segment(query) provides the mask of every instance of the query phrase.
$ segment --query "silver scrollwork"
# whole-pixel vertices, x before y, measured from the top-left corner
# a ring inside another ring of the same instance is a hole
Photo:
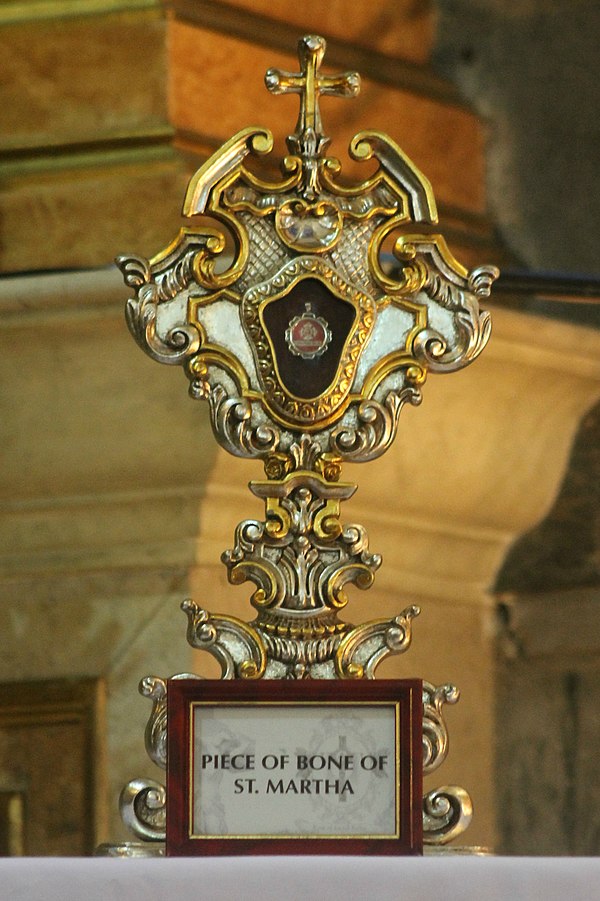
[[[491,331],[491,317],[489,312],[480,310],[477,298],[489,296],[493,282],[499,275],[498,268],[491,266],[482,266],[475,269],[466,277],[455,267],[443,241],[439,239],[431,244],[423,243],[422,249],[426,262],[426,278],[423,290],[431,300],[452,313],[456,332],[455,338],[451,340],[429,326],[415,336],[413,348],[417,359],[433,372],[452,372],[464,367],[477,358],[488,342]]]
[[[303,612],[310,618],[327,610],[342,608],[347,602],[344,587],[349,582],[363,589],[369,587],[381,562],[381,556],[369,552],[367,534],[363,527],[354,524],[343,529],[338,520],[339,499],[355,487],[336,484],[332,486],[314,477],[300,476],[297,481],[289,480],[281,490],[282,496],[272,500],[267,509],[267,521],[245,520],[236,528],[235,547],[222,555],[231,582],[237,584],[249,579],[258,586],[250,601],[259,609],[279,608],[283,611]]]
[[[464,832],[471,822],[473,814],[473,809],[470,796],[465,790],[457,786],[444,786],[429,792],[423,798],[423,840],[425,845],[445,845],[452,841]]]
[[[458,339],[453,346],[449,346],[447,339],[434,329],[424,329],[416,335],[413,346],[417,359],[433,372],[450,372],[459,370],[477,358],[488,342],[491,331],[491,317],[488,311],[480,312],[474,297],[465,296],[462,301],[462,305],[455,315]]]
[[[486,298],[490,296],[493,283],[499,276],[499,269],[494,266],[485,265],[474,268],[469,274],[468,281],[468,287],[477,297]]]
[[[350,630],[344,637],[336,653],[336,672],[339,678],[373,678],[376,667],[389,655],[404,653],[410,646],[412,639],[412,620],[420,614],[420,608],[412,604],[392,620],[376,620],[364,623]]]
[[[252,404],[248,399],[236,396],[231,397],[222,385],[218,384],[209,391],[209,402],[212,426],[219,443],[233,455],[247,457],[264,457],[277,450],[280,440],[280,430],[273,425],[256,424],[252,422]]]
[[[187,273],[191,266],[190,260],[197,254],[197,248],[188,252],[179,266],[165,273],[163,279],[157,282],[154,278],[149,260],[138,256],[121,256],[117,258],[117,264],[123,273],[126,284],[135,289],[136,297],[128,299],[125,310],[126,320],[131,333],[138,345],[151,357],[159,362],[174,365],[180,364],[188,357],[197,351],[200,345],[200,334],[192,323],[180,324],[168,331],[164,339],[157,334],[156,325],[157,307],[160,302],[173,296],[192,277]]]
[[[437,687],[428,682],[424,681],[423,686],[423,770],[426,775],[438,768],[447,756],[448,750],[448,731],[443,716],[442,710],[444,703],[455,704],[459,700],[460,694],[459,690],[453,684],[447,684]]]
[[[139,693],[153,701],[151,713],[145,730],[145,746],[150,759],[159,767],[166,770],[167,750],[167,681],[159,677],[149,675],[143,678],[139,684]],[[172,680],[187,679],[200,679],[197,675],[189,673],[180,673],[171,677]]]
[[[166,792],[163,785],[153,780],[136,779],[129,782],[122,790],[119,801],[119,808],[123,822],[132,832],[136,837],[149,842],[164,842],[166,833]]]
[[[322,449],[319,443],[313,438],[306,434],[302,434],[298,440],[292,443],[289,449],[290,456],[293,460],[296,469],[312,470],[322,453]]]
[[[330,449],[344,460],[351,462],[365,462],[375,459],[383,454],[393,442],[397,432],[400,413],[406,402],[414,406],[421,404],[422,394],[418,387],[410,385],[398,391],[390,391],[382,403],[374,399],[361,401],[356,410],[357,424],[353,426],[345,424],[332,430],[330,437]]]
[[[369,160],[375,157],[383,170],[390,174],[392,184],[401,186],[409,203],[411,218],[417,222],[436,223],[438,219],[437,210],[430,183],[424,175],[398,146],[395,142],[386,135],[371,131],[363,131],[354,136],[350,145],[350,155],[357,161]]]
[[[318,639],[300,640],[273,636],[263,632],[265,647],[269,658],[286,664],[303,665],[308,669],[315,664],[320,664],[332,659],[339,645],[341,636],[330,636]]]
[[[167,685],[165,680],[154,676],[146,676],[141,681],[139,685],[140,694],[152,700],[153,704],[151,713],[145,730],[145,746],[150,759],[160,767],[166,769],[167,708]]]
[[[185,600],[181,606],[188,618],[187,638],[192,647],[208,651],[218,660],[222,668],[221,679],[243,678],[248,679],[261,677],[264,673],[266,662],[265,647],[258,632],[250,626],[232,617],[212,615],[190,600]]]

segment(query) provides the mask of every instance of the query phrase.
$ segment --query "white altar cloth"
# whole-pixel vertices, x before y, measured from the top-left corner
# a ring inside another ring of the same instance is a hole
[[[470,857],[461,855],[418,858],[356,857],[243,857],[158,859],[144,860],[137,859],[25,858],[0,860],[0,900],[5,901],[171,901],[308,901],[422,901],[427,898],[445,901],[593,901],[600,898],[600,858],[526,858]]]

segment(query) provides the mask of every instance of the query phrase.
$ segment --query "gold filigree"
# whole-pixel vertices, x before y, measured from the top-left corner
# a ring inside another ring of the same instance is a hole
[[[216,436],[231,453],[265,457],[268,475],[275,480],[296,467],[291,458],[283,460],[296,432],[325,433],[310,469],[319,468],[318,458],[326,450],[348,459],[337,437],[352,444],[352,460],[371,459],[390,445],[389,429],[370,429],[368,416],[378,422],[391,394],[379,395],[387,380],[394,396],[423,384],[428,370],[453,371],[477,357],[489,337],[489,316],[478,312],[476,297],[487,296],[495,274],[493,267],[481,267],[469,273],[452,257],[441,235],[405,234],[407,223],[438,221],[431,184],[391,138],[376,131],[361,131],[350,141],[349,156],[358,161],[378,161],[377,171],[356,185],[340,184],[340,161],[325,155],[328,139],[323,135],[319,109],[320,94],[350,96],[358,92],[358,79],[353,73],[331,76],[320,72],[326,42],[310,35],[299,42],[300,72],[268,71],[267,84],[274,93],[298,92],[301,101],[296,133],[288,141],[291,153],[282,162],[282,178],[265,180],[245,167],[249,156],[270,154],[274,145],[271,132],[261,127],[244,128],[209,159],[191,179],[184,203],[185,216],[209,215],[233,236],[234,254],[229,261],[225,234],[217,229],[183,229],[175,241],[149,263],[132,257],[122,267],[128,283],[136,287],[137,297],[128,304],[128,323],[138,343],[159,361],[186,364],[192,396],[209,399]],[[297,279],[315,277],[355,309],[356,320],[331,383],[317,398],[299,397],[287,389],[262,316],[266,305],[284,295],[286,288],[277,284],[282,269]],[[241,307],[241,318],[258,371],[248,373],[235,352],[207,334],[201,322],[203,309],[221,298]],[[360,383],[354,384],[358,363],[379,313],[392,303],[411,314],[414,321],[401,345],[374,362]],[[187,319],[159,335],[156,311],[158,304],[178,299],[185,293]],[[444,334],[428,326],[425,298],[453,313],[454,321]],[[355,449],[358,443],[348,437],[358,419],[358,429],[384,440],[379,450],[370,446],[364,458]],[[381,263],[382,251],[400,228],[403,232],[393,243],[396,271]],[[270,242],[278,247],[278,254],[264,251]],[[358,262],[355,273],[347,261],[354,256]],[[383,416],[395,431],[396,417]],[[371,404],[376,399],[382,405],[379,413]],[[189,291],[196,284],[202,293]]]
[[[325,452],[320,455],[316,463],[317,470],[322,474],[326,481],[331,482],[336,482],[340,479],[342,461],[340,456],[335,454]]]
[[[247,232],[240,220],[228,211],[221,198],[238,179],[242,171],[247,174],[242,164],[245,157],[251,153],[262,155],[269,153],[273,145],[272,135],[267,129],[245,128],[223,145],[192,177],[184,200],[183,211],[184,216],[208,215],[222,223],[233,238],[235,251],[231,264],[223,272],[216,269],[216,258],[225,248],[225,237],[220,235],[220,243],[215,242],[211,256],[199,257],[196,262],[194,272],[198,283],[209,290],[231,286],[243,273],[248,257],[249,246]]]
[[[275,480],[281,480],[293,469],[294,463],[290,454],[280,453],[275,453],[269,455],[266,459],[264,465],[265,473],[268,479]]]
[[[286,202],[286,198],[298,196],[294,193],[302,181],[301,162],[298,157],[286,157],[282,164],[284,178],[275,182],[258,177],[241,164],[235,177],[227,182],[226,188],[214,188],[215,199],[211,202],[216,206],[220,205],[233,212],[247,212],[257,217],[264,217],[276,211],[282,203]]]
[[[215,187],[221,185],[224,178],[229,178],[232,172],[238,172],[245,157],[251,153],[262,155],[270,153],[273,147],[273,135],[268,129],[249,127],[240,131],[230,139],[200,167],[189,182],[183,205],[183,215],[188,217],[205,213],[210,209],[211,197],[215,192]]]
[[[193,293],[189,295],[187,310],[189,319],[199,326],[198,311],[219,301],[225,300],[237,305],[240,301],[240,295],[234,291],[226,288],[219,290],[199,295]]]
[[[330,483],[321,475],[305,471],[289,473],[282,481],[252,482],[251,487],[254,494],[265,500],[265,521],[245,520],[237,526],[235,547],[222,556],[231,582],[240,583],[248,579],[255,582],[257,589],[250,600],[255,607],[297,614],[303,611],[321,619],[326,610],[334,611],[346,605],[345,585],[350,582],[361,588],[369,587],[382,558],[369,552],[367,534],[359,524],[342,527],[339,520],[340,502],[353,494],[356,486],[346,483]],[[298,622],[299,632],[312,616]]]
[[[438,220],[437,208],[431,184],[427,178],[393,140],[387,135],[380,132],[366,130],[354,135],[349,150],[351,157],[358,161],[366,161],[375,157],[380,164],[380,172],[373,177],[385,180],[386,184],[395,192],[401,191],[408,201],[405,214],[411,221],[435,224]]]
[[[469,289],[468,280],[469,272],[455,257],[450,250],[444,237],[440,234],[401,234],[396,241],[393,250],[395,256],[401,263],[408,258],[413,258],[416,253],[424,258],[425,263],[429,262],[427,273],[433,268],[451,285],[465,290]]]
[[[267,497],[265,500],[265,514],[266,518],[265,529],[269,537],[273,539],[280,539],[286,537],[292,525],[291,515],[282,505],[280,497]]]
[[[314,471],[320,474],[326,482],[338,482],[341,474],[342,458],[336,454],[322,451],[320,445],[312,441],[308,435],[304,435],[299,442],[293,443],[287,453],[279,452],[271,454],[265,460],[265,473],[270,480],[283,480],[286,476],[294,471],[301,470]]]
[[[348,404],[351,385],[361,352],[373,328],[376,310],[375,301],[368,295],[352,286],[323,260],[308,256],[302,256],[289,262],[269,280],[249,289],[242,300],[242,316],[247,333],[251,339],[264,392],[264,404],[277,421],[291,428],[300,426],[308,431],[322,428],[340,417]],[[285,388],[278,367],[274,348],[264,323],[263,312],[267,305],[286,295],[297,283],[306,278],[319,279],[333,294],[355,307],[355,321],[345,343],[334,378],[326,390],[316,398],[299,398]]]
[[[281,610],[269,611],[264,609],[259,611],[255,625],[260,631],[263,636],[274,636],[285,639],[295,639],[299,638],[303,641],[318,639],[335,640],[335,645],[330,645],[330,656],[337,648],[340,636],[353,627],[348,624],[339,620],[335,611],[329,611],[299,620],[297,616],[288,614]]]
[[[250,602],[257,608],[270,608],[282,600],[284,595],[283,588],[283,583],[279,576],[277,568],[269,560],[258,561],[254,559],[250,561],[242,560],[229,568],[228,575],[230,583],[235,585],[242,584],[249,578],[259,585],[250,598]],[[229,558],[225,557],[225,562],[229,562]],[[270,537],[277,538],[278,534]]]
[[[250,391],[247,373],[237,358],[223,347],[200,340],[198,353],[191,357],[187,364],[187,371],[188,377],[192,383],[198,378],[204,379],[208,374],[208,367],[212,365],[228,372],[233,378],[240,392],[247,397],[256,394]]]
[[[350,582],[363,591],[370,588],[374,581],[374,573],[370,567],[362,563],[350,563],[337,567],[327,584],[326,593],[328,604],[334,609],[341,609],[347,605],[349,598],[343,586]]]
[[[340,501],[337,499],[328,499],[323,507],[317,514],[314,519],[313,529],[316,536],[323,541],[335,540],[342,532],[342,527],[339,520],[340,512]]]
[[[368,252],[369,263],[373,277],[383,290],[392,297],[401,296],[405,297],[415,295],[422,289],[427,277],[427,271],[414,246],[406,243],[401,244],[401,252],[398,240],[394,246],[394,254],[402,265],[401,278],[388,275],[383,269],[380,262],[381,251],[384,242],[388,236],[396,231],[400,222],[396,219],[392,219],[379,226],[374,232],[369,245]]]
[[[158,291],[158,298],[162,303],[174,297],[183,289],[194,282],[193,274],[199,258],[215,258],[222,252],[225,246],[224,237],[219,230],[209,227],[196,228],[182,227],[174,240],[149,261],[148,280],[154,282]],[[124,258],[119,257],[117,261],[118,266]]]

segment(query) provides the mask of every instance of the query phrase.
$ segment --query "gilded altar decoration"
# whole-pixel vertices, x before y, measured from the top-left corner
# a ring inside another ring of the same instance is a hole
[[[489,340],[491,316],[478,308],[499,272],[492,266],[464,269],[432,227],[437,223],[436,203],[428,180],[389,137],[374,131],[361,131],[349,143],[351,159],[378,164],[374,173],[351,185],[342,176],[341,162],[329,154],[330,139],[324,134],[319,105],[320,96],[355,97],[361,88],[358,74],[325,75],[321,70],[326,41],[310,35],[299,42],[300,72],[267,71],[265,84],[272,94],[298,93],[300,113],[276,180],[257,176],[250,160],[273,153],[273,138],[268,128],[246,128],[230,139],[192,176],[182,208],[189,223],[168,247],[152,259],[123,255],[116,260],[133,295],[125,308],[129,328],[138,345],[156,361],[183,366],[192,398],[206,400],[216,441],[232,454],[262,461],[265,478],[251,482],[251,491],[265,502],[263,520],[245,520],[236,527],[233,546],[221,556],[232,584],[252,583],[252,623],[208,612],[193,600],[184,602],[190,644],[218,658],[224,679],[371,679],[381,659],[407,651],[418,607],[410,606],[392,620],[375,620],[354,626],[341,619],[349,585],[368,590],[382,561],[371,549],[363,526],[341,522],[340,506],[356,489],[341,478],[343,463],[372,461],[391,447],[404,404],[419,405],[427,373],[453,372],[475,361]],[[444,844],[462,832],[472,816],[467,792],[448,785],[425,796],[423,812],[425,843]],[[122,795],[123,816],[140,838],[158,842],[164,838],[163,787],[135,782]],[[458,699],[455,687],[424,684],[424,769],[437,768],[447,753],[447,734],[441,707]],[[166,692],[164,680],[147,678],[140,690],[154,702],[146,739],[150,757],[164,767]]]

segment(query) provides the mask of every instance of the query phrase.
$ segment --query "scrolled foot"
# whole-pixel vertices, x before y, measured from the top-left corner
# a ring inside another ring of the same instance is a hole
[[[423,799],[423,840],[425,845],[444,845],[452,841],[464,832],[470,824],[473,816],[473,809],[470,796],[465,790],[457,786],[443,786],[428,793]]]
[[[135,779],[129,782],[122,790],[119,801],[119,807],[122,819],[125,824],[137,838],[152,842],[164,842],[166,834],[166,791],[163,785],[152,780]]]

